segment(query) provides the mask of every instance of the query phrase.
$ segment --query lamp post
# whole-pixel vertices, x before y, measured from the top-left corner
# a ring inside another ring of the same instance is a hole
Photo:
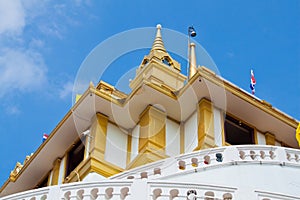
[[[193,26],[189,26],[191,27],[188,27],[188,32],[189,36],[194,37],[196,36],[196,34],[195,30]]]
[[[188,56],[187,71],[187,75],[189,78],[189,73],[190,73],[189,69],[190,65],[190,37],[195,37],[197,35],[195,30],[193,26],[189,26],[188,29]]]

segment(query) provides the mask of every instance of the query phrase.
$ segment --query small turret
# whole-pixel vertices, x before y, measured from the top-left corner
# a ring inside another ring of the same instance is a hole
[[[145,56],[142,62],[138,68],[136,72],[136,77],[131,81],[130,86],[132,90],[137,88],[142,85],[143,82],[148,82],[153,83],[160,86],[168,88],[173,91],[178,90],[184,86],[184,82],[187,77],[180,73],[181,71],[180,64],[170,56],[165,48],[163,43],[161,31],[162,27],[159,23],[156,27],[156,33],[154,41],[151,49],[149,55]]]

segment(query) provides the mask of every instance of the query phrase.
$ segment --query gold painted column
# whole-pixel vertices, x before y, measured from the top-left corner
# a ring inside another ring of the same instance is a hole
[[[207,99],[203,99],[199,102],[198,107],[199,105],[198,114],[198,145],[194,150],[194,151],[202,149],[212,148],[215,147],[214,127],[213,104]]]
[[[131,155],[132,143],[132,130],[130,130],[127,137],[127,155],[126,162],[126,166],[130,163],[131,159]]]
[[[141,152],[149,150],[155,150],[160,152],[164,152],[165,150],[165,142],[166,144],[165,138],[166,140],[165,132],[166,114],[163,112],[152,106],[148,106],[144,112],[142,113],[140,123],[140,129],[139,148],[139,152]]]
[[[90,156],[87,160],[89,166],[86,168],[88,168],[86,173],[85,171],[84,174],[90,173],[91,172],[95,172],[105,177],[109,177],[123,171],[124,170],[114,164],[109,162],[105,160],[105,153],[107,137],[107,129],[109,121],[107,116],[100,113],[96,113],[96,114],[92,120],[92,124],[90,130],[91,131],[90,136],[90,147],[89,152]]]
[[[60,168],[61,159],[59,158],[58,158],[54,161],[53,165],[53,169],[52,178],[51,185],[57,185],[58,183],[59,174]]]
[[[140,116],[140,128],[139,141],[138,150],[139,154],[132,162],[127,168],[132,168],[159,160],[167,157],[165,153],[166,141],[166,113],[152,106],[148,106],[143,112]]]
[[[90,144],[90,153],[91,157],[101,160],[104,160],[104,156],[106,145],[107,126],[108,124],[108,117],[100,113],[96,113],[96,114],[92,121],[91,132],[91,139],[92,137]]]
[[[266,145],[275,145],[275,135],[271,133],[267,132],[265,134]]]

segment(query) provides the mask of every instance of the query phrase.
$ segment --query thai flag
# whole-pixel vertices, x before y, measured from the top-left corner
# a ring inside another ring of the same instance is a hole
[[[44,133],[43,135],[42,142],[43,142],[50,136]]]
[[[250,87],[252,91],[253,96],[255,93],[255,88],[256,80],[255,79],[253,70],[251,70],[251,80]]]

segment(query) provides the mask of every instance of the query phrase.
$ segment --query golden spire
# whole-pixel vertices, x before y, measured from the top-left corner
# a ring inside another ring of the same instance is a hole
[[[189,80],[197,71],[196,57],[195,48],[195,44],[193,43],[191,43],[189,49],[190,47],[190,51],[189,66]]]
[[[165,52],[167,52],[164,46],[164,44],[162,40],[161,29],[162,27],[159,23],[156,27],[157,31],[156,32],[156,36],[154,41],[152,47],[151,51],[158,50]]]

